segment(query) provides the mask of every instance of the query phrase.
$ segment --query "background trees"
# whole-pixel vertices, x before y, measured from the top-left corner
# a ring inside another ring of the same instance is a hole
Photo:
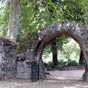
[[[72,63],[73,65],[77,65],[79,63],[79,57],[80,57],[80,47],[79,47],[79,44],[75,41],[74,40],[68,37],[66,40],[62,42],[63,45],[61,45],[61,47],[59,49],[57,49],[57,51],[58,53],[57,53],[58,64],[61,64],[59,65],[60,66],[60,65],[64,65],[65,62],[67,65],[69,64]],[[51,50],[48,51],[46,51],[46,48],[49,47],[49,49],[51,48],[47,45],[44,51],[44,53],[43,53],[43,61],[44,61],[44,63],[48,63],[55,66],[53,63],[53,60],[52,60],[52,53]],[[51,43],[50,43],[51,44]],[[61,48],[62,47],[62,48]]]

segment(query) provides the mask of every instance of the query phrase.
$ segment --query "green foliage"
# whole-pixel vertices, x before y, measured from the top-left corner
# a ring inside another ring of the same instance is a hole
[[[59,9],[59,5],[54,3],[50,0],[49,1],[47,0],[42,2],[42,1],[33,0],[33,1],[26,0],[25,2],[25,0],[21,0],[20,3],[20,17],[19,32],[19,38],[22,37],[24,36],[22,35],[26,36],[28,32],[34,32],[38,30],[43,28],[43,27],[47,26],[52,23],[56,21],[58,21],[59,17],[60,14],[61,16],[61,13],[59,11],[60,7]],[[50,12],[51,9],[53,9],[53,13]]]
[[[19,17],[20,15],[19,29],[18,42],[20,42],[20,45],[21,43],[20,41],[23,39],[24,41],[24,37],[25,37],[31,32],[36,32],[36,31],[45,27],[55,22],[68,21],[74,21],[72,20],[76,21],[80,23],[88,23],[88,19],[87,14],[88,16],[88,10],[87,3],[88,5],[88,0],[20,0],[20,12]],[[9,14],[9,10],[10,4],[8,3],[5,7],[5,8],[0,9],[0,33],[5,36],[6,34],[6,30],[8,23]],[[66,37],[59,37],[61,38],[57,38],[57,49],[61,49],[59,50],[64,51],[63,49],[62,46],[64,42],[67,42]],[[51,49],[50,46],[43,52],[50,52]],[[64,53],[66,52],[62,52]],[[48,49],[50,50],[47,50]]]
[[[70,66],[78,66],[78,63],[74,60],[67,60],[69,61],[65,63],[64,60],[60,60],[57,66],[54,66],[53,62],[51,61],[50,61],[47,63],[45,63],[45,66],[51,68],[57,68],[61,70],[67,66],[67,67]]]
[[[62,49],[58,49],[58,53],[57,54],[58,54],[58,61],[60,63],[60,62],[64,62],[65,58],[69,64],[71,61],[75,61],[77,63],[79,62],[79,56],[80,56],[80,46],[77,44],[77,42],[74,41],[73,39],[69,38],[66,39],[67,40],[66,42],[63,42]],[[51,50],[49,50],[50,53],[47,52],[46,48],[44,49],[44,52],[42,58],[44,59],[44,62],[47,62],[48,63],[48,61],[52,61],[52,53],[51,53]],[[48,47],[48,46],[47,46]],[[49,47],[50,47],[50,46]],[[50,48],[49,48],[50,49]],[[46,56],[46,57],[45,57]]]
[[[42,29],[42,28],[51,24],[55,22],[66,20],[72,20],[70,21],[74,20],[78,22],[80,22],[82,17],[81,10],[79,9],[81,9],[79,5],[80,1],[79,3],[80,0],[75,1],[75,2],[71,0],[67,1],[69,0],[64,0],[60,2],[51,0],[47,0],[43,1],[45,0],[41,1],[42,0],[38,1],[36,0],[30,1],[28,0],[24,1],[26,0],[21,0],[20,3],[20,17],[19,32],[19,39],[24,36],[26,36],[28,32],[34,32],[38,30],[38,29]]]
[[[9,13],[9,5],[10,7],[9,3],[9,1],[5,6],[4,8],[0,8],[0,32],[1,32],[0,36],[4,36],[5,37],[8,25]]]
[[[63,47],[63,43],[64,44],[68,43],[68,40],[66,36],[65,35],[61,35],[63,36],[58,37],[54,40],[52,41],[48,44],[46,46],[43,51],[43,55],[42,53],[43,56],[42,56],[45,62],[45,59],[50,58],[49,54],[50,56],[50,53],[57,51],[55,50],[56,48],[58,52],[58,50],[62,52],[64,51]],[[52,42],[56,42],[56,45],[53,45],[53,51],[52,48]],[[66,57],[65,56],[65,58],[66,58]]]
[[[81,2],[80,6],[82,7],[81,11],[83,12],[83,17],[86,25],[87,23],[88,25],[88,0],[81,0]]]
[[[80,5],[81,1],[82,0],[64,0],[61,2],[61,6],[63,7],[61,7],[63,11],[64,15],[63,13],[64,19],[66,19],[71,21],[75,20],[73,21],[80,22],[84,22],[84,18],[81,16],[83,16],[83,12],[81,11],[82,9]]]
[[[18,40],[22,39],[25,36],[30,32],[34,32],[55,22],[58,22],[66,20],[70,21],[74,20],[78,22],[84,22],[84,17],[86,20],[86,16],[87,12],[85,8],[87,7],[87,5],[86,1],[80,0],[20,0],[20,15],[19,13],[20,17],[19,30],[19,34],[18,38],[19,38]],[[3,24],[2,29],[6,29],[7,24],[8,25],[9,9],[9,4],[8,3],[4,9],[3,15],[4,13],[3,19],[0,20],[1,21],[4,23],[0,23],[1,24]],[[81,7],[83,6],[84,8]],[[85,5],[86,3],[86,7]]]
[[[20,39],[19,44],[17,48],[17,53],[19,53],[23,52],[29,48],[35,49],[34,48],[37,47],[38,37],[37,32],[30,32],[32,33],[28,33],[27,36],[23,37],[25,38]],[[34,47],[34,46],[35,46],[36,47]]]
[[[63,49],[65,50],[61,51],[65,56],[65,58],[71,59],[75,59],[76,57],[76,61],[78,61],[80,53],[80,47],[76,42],[75,43],[73,39],[69,38],[68,39],[68,43],[66,45],[64,42],[63,47]]]
[[[65,66],[64,62],[62,61],[64,60],[60,60],[57,66],[55,66],[59,69],[63,69]]]
[[[74,60],[69,60],[68,62],[68,66],[77,66],[79,64]]]
[[[47,65],[52,66],[53,66],[53,61],[52,63],[51,61],[47,63]]]

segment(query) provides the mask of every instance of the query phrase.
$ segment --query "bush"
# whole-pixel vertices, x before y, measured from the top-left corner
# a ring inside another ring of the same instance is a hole
[[[68,62],[68,66],[77,66],[79,64],[74,60],[69,60]]]
[[[57,66],[54,65],[52,61],[51,63],[51,61],[44,65],[49,68],[54,68],[61,69],[61,71],[64,67],[69,66],[77,66],[79,64],[74,60],[68,60],[68,62],[64,62],[64,60],[60,60]]]
[[[52,66],[53,64],[53,62],[48,62],[47,64]]]

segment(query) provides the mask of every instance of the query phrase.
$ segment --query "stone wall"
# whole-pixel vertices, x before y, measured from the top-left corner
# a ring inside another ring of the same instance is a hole
[[[26,51],[21,53],[17,55],[16,54],[17,62],[17,69],[16,78],[23,79],[31,79],[31,71],[32,73],[31,68],[32,64],[35,60],[35,51],[32,49],[27,49]]]
[[[14,78],[21,79],[31,79],[31,62],[32,64],[35,58],[34,59],[35,56],[35,51],[32,49],[28,49],[25,51],[21,53],[16,55],[16,45],[10,41],[6,39],[2,38],[0,38],[0,79],[16,79]]]
[[[0,79],[4,79],[15,78],[16,70],[16,60],[15,56],[16,52],[16,45],[8,40],[4,39],[5,38],[0,38]]]
[[[87,68],[88,68],[88,27],[83,25],[80,25],[74,22],[74,21],[72,22],[67,22],[59,23],[55,23],[49,26],[48,27],[38,31],[39,32],[30,33],[28,37],[26,37],[25,41],[21,42],[22,43],[18,49],[18,50],[20,54],[16,55],[16,45],[8,40],[3,38],[0,38],[0,79],[9,79],[14,78],[29,79],[31,78],[31,74],[32,72],[31,68],[33,68],[34,73],[36,69],[37,69],[38,72],[38,68],[36,68],[37,65],[33,67],[35,67],[35,68],[31,67],[34,65],[31,63],[38,62],[36,63],[39,64],[39,72],[40,75],[40,71],[42,74],[42,71],[40,69],[40,67],[42,67],[40,62],[41,62],[42,59],[41,56],[40,56],[45,44],[47,43],[46,41],[50,42],[51,41],[45,38],[47,38],[51,37],[52,40],[53,37],[51,36],[55,36],[52,34],[57,33],[58,36],[58,33],[70,34],[72,36],[68,36],[74,38],[77,40],[81,47],[83,51],[84,56],[87,63]],[[38,74],[38,73],[33,75],[37,75],[37,76],[34,77],[37,79]],[[86,73],[88,73],[88,69],[87,70],[86,68]]]
[[[17,71],[16,78],[21,79],[31,79],[31,64],[27,64],[26,61],[17,61]]]

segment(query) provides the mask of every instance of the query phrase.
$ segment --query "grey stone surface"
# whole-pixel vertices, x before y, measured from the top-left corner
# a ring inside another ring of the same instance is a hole
[[[36,61],[35,60],[35,50],[31,49],[28,48],[26,51],[16,55],[17,61],[28,60],[30,62]]]
[[[68,35],[68,32],[71,36],[69,37],[75,37],[77,34],[78,38],[77,36],[76,39],[79,38],[80,43],[84,46],[82,47],[86,49],[83,50],[87,51],[88,47],[88,27],[84,25],[80,24],[82,25],[77,24],[77,23],[73,21],[71,22],[67,22],[59,23],[55,23],[51,25],[50,26],[43,29],[44,30],[39,30],[38,33],[38,37],[39,41],[41,41],[46,37],[44,36],[48,36],[52,34],[52,33],[59,32],[64,32],[65,34],[65,31]]]
[[[14,43],[10,42],[10,41],[3,38],[0,38],[0,78],[2,79],[15,78],[16,68],[16,57],[15,59],[16,49]]]
[[[24,61],[18,61],[17,64],[17,71],[16,78],[23,79],[30,79],[31,77],[31,64],[28,64]]]
[[[16,55],[16,46],[13,44],[15,43],[13,43],[8,40],[0,38],[0,79],[12,79],[17,78],[30,79],[31,77],[31,65],[30,60],[31,62],[34,58],[34,51],[32,49],[28,49],[24,52],[18,55]],[[16,56],[20,58],[18,58],[16,60]]]
[[[31,77],[31,65],[33,61],[34,63],[35,59],[35,51],[32,49],[27,49],[26,51],[21,53],[17,55],[16,54],[17,60],[17,67],[16,78],[23,79],[30,79]]]

